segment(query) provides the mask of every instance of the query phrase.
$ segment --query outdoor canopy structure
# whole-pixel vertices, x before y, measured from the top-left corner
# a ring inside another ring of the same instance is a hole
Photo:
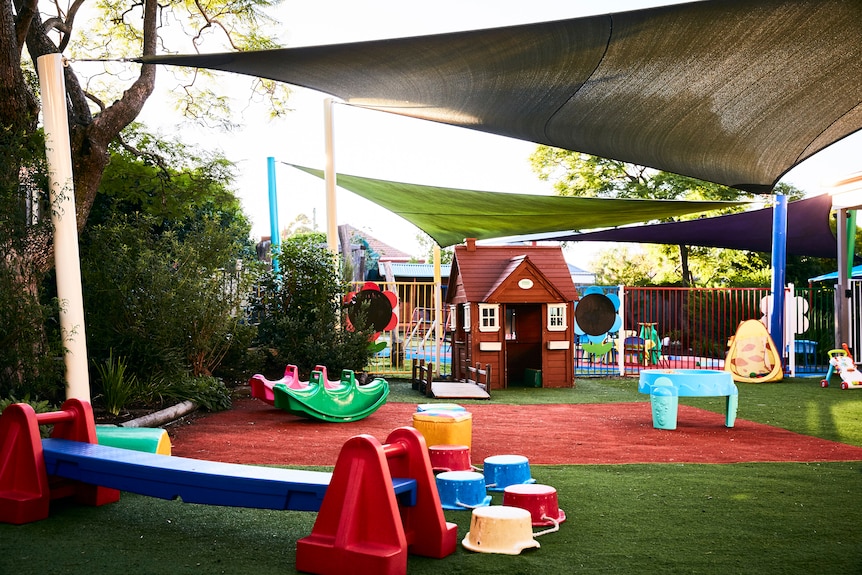
[[[824,147],[862,128],[862,2],[839,0],[712,0],[612,14],[508,27],[397,39],[237,53],[156,56],[141,58],[141,62],[209,68],[268,78],[328,93],[352,105],[450,124],[647,166],[759,193],[768,193],[784,173]]]
[[[735,249],[769,253],[772,249],[773,237],[772,225],[773,215],[772,207],[740,213],[678,222],[662,223],[643,226],[635,226],[584,233],[553,235],[547,236],[542,239],[560,241],[599,241],[691,245]],[[829,218],[832,207],[832,199],[827,193],[788,203],[787,214],[786,254],[824,258],[837,258],[837,242],[829,224]]]
[[[595,227],[598,221],[603,226],[614,226],[738,205],[742,202],[586,198],[502,193],[431,186],[390,181],[343,174],[337,174],[337,182],[339,186],[373,202],[404,218],[429,235],[442,247],[462,243],[467,237],[482,239]],[[288,164],[307,173],[324,178],[323,170]]]
[[[768,193],[788,170],[831,144],[862,128],[862,2],[839,0],[708,0],[683,4],[551,22],[397,39],[238,53],[141,57],[140,62],[218,69],[267,78],[328,93],[352,105],[450,124],[646,166],[758,193]],[[782,333],[783,240],[786,230],[775,225],[774,274],[773,335]],[[786,224],[786,197],[777,201],[773,223]]]
[[[150,56],[137,59],[143,64],[163,64],[216,69],[267,78],[328,93],[352,105],[465,127],[664,170],[757,193],[768,193],[785,172],[812,155],[862,127],[862,2],[846,0],[710,0],[606,15],[491,29],[378,41],[236,53]],[[43,96],[62,106],[62,90],[51,90]],[[781,290],[774,287],[777,308]],[[58,273],[58,285],[69,279]],[[614,225],[596,221],[595,228]]]

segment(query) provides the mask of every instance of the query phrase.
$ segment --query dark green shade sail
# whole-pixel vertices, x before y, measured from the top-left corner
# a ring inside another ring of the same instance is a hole
[[[712,0],[605,15],[499,28],[397,39],[238,53],[142,57],[142,62],[217,69],[273,79],[335,95],[350,104],[440,122],[633,163],[759,193],[769,192],[785,172],[825,147],[862,128],[862,0]]]
[[[442,247],[459,244],[466,238],[487,239],[547,232],[615,226],[719,209],[742,204],[741,202],[585,198],[501,193],[403,183],[343,174],[337,174],[337,185],[381,206],[410,222],[433,238]],[[287,164],[320,178],[325,177],[322,170]]]

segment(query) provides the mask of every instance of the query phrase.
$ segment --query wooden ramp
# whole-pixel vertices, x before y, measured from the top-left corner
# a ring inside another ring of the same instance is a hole
[[[490,399],[489,393],[484,389],[475,383],[465,382],[435,381],[431,383],[431,390],[433,397],[438,398],[459,399]]]

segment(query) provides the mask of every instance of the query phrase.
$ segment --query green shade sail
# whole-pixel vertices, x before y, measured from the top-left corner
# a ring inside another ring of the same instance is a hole
[[[459,244],[466,238],[487,239],[530,234],[610,227],[719,209],[745,204],[742,202],[583,198],[490,192],[404,183],[342,174],[338,174],[336,182],[338,186],[377,204],[400,216],[428,234],[442,247]],[[311,175],[324,178],[323,170],[288,164]]]

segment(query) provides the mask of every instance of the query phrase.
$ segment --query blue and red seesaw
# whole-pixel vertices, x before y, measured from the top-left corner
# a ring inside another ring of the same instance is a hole
[[[407,427],[392,430],[384,445],[368,434],[355,436],[344,443],[332,473],[222,463],[142,452],[97,444],[94,418],[89,402],[69,398],[57,412],[36,414],[29,404],[12,404],[0,415],[0,522],[22,524],[48,518],[50,500],[71,496],[84,505],[101,505],[119,501],[120,490],[170,500],[179,498],[188,503],[284,510],[319,511],[310,535],[297,541],[296,570],[324,575],[352,573],[375,575],[406,574],[408,553],[440,559],[455,552],[457,525],[445,521],[424,438],[417,430]],[[38,425],[54,425],[51,438],[41,439]]]

